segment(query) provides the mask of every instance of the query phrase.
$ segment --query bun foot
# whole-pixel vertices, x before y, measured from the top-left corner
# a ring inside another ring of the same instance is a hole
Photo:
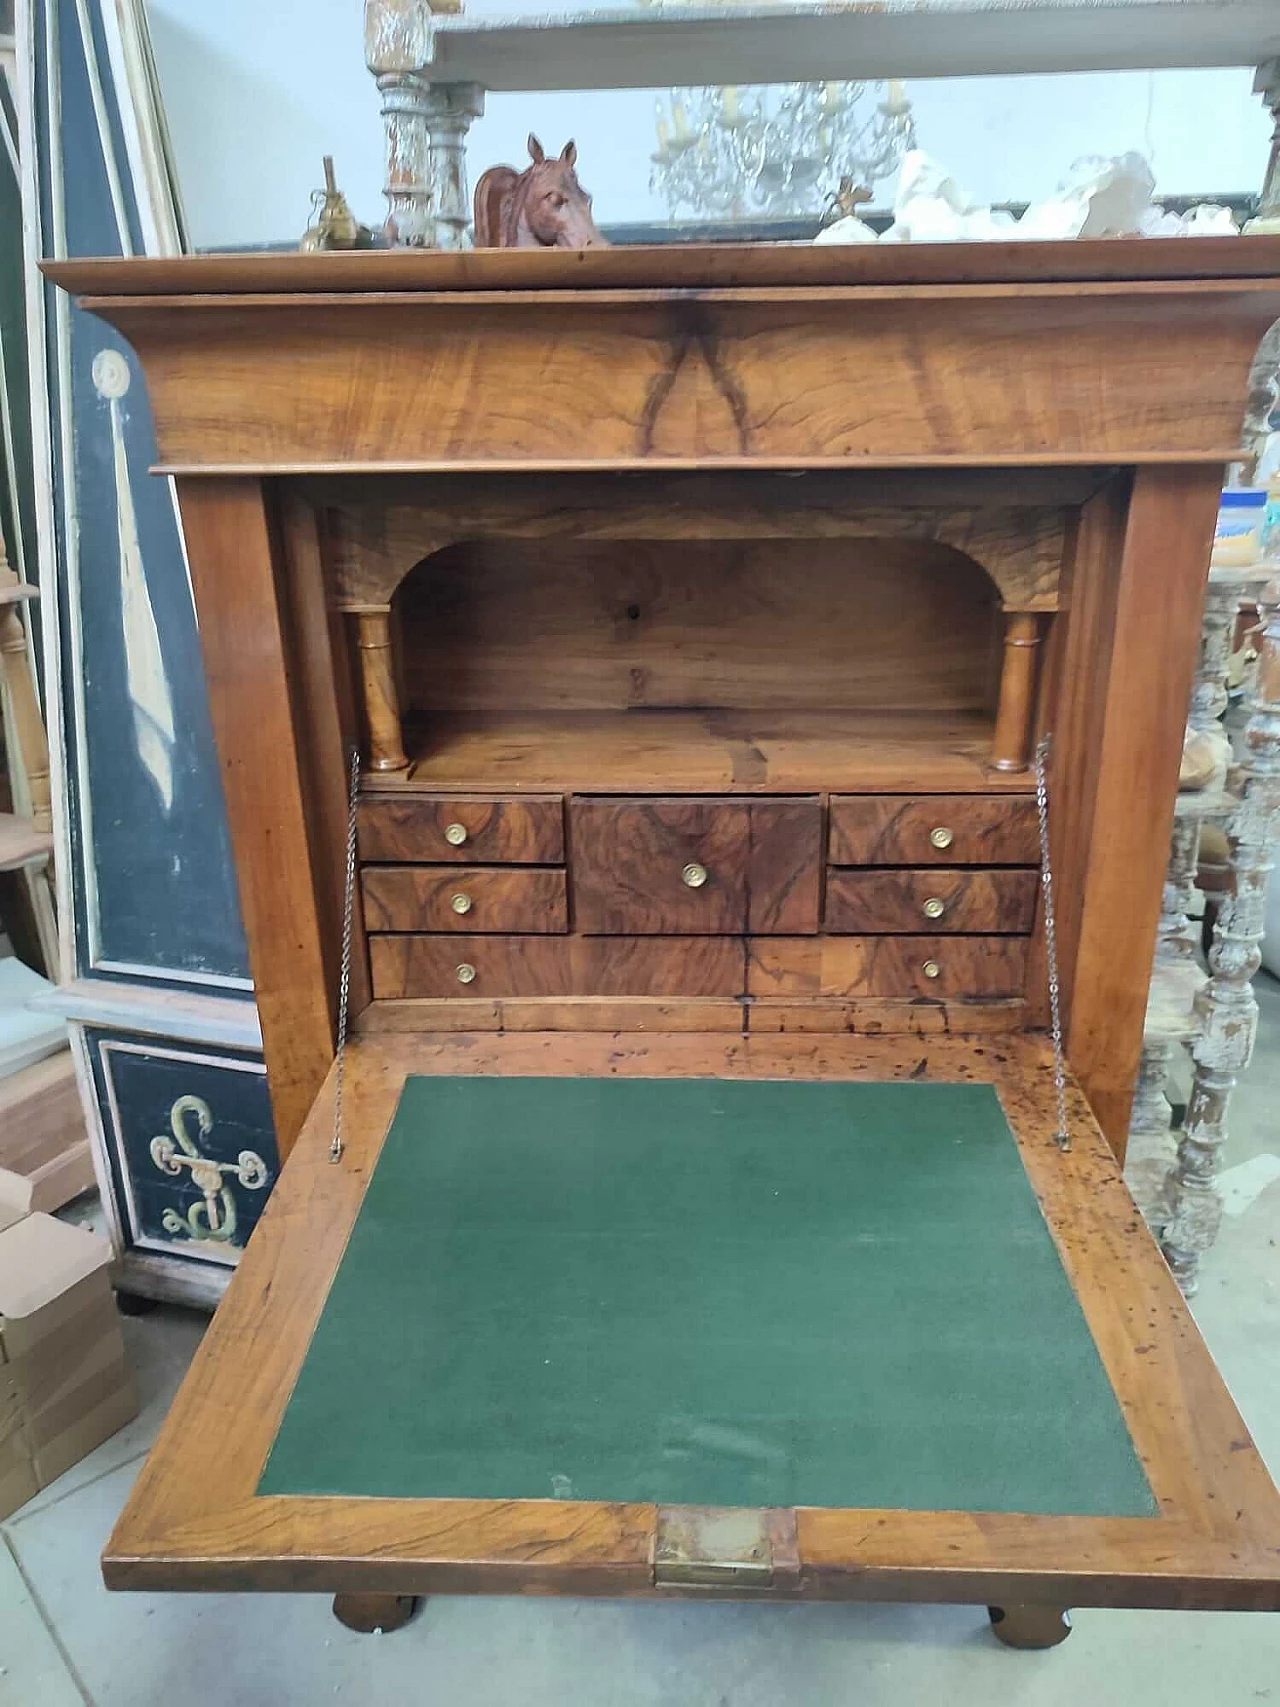
[[[368,1634],[378,1631],[389,1633],[405,1625],[412,1617],[417,1605],[417,1596],[371,1593],[340,1594],[333,1599],[333,1615],[347,1628],[358,1633]]]
[[[1028,1650],[1050,1648],[1063,1642],[1071,1632],[1070,1614],[1066,1609],[1032,1604],[1022,1604],[1005,1607],[988,1607],[988,1613],[993,1633],[999,1641],[1012,1648]]]
[[[158,1308],[158,1300],[148,1296],[120,1291],[116,1291],[115,1296],[116,1307],[121,1315],[129,1317],[140,1317],[149,1315]]]

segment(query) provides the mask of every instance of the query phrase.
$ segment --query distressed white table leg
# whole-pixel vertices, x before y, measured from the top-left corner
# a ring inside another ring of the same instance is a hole
[[[1147,1033],[1144,1040],[1126,1153],[1125,1179],[1150,1230],[1159,1239],[1170,1214],[1170,1180],[1177,1158],[1177,1141],[1172,1128],[1172,1109],[1165,1088],[1178,1042],[1171,1037]]]
[[[433,58],[433,11],[457,9],[442,2],[433,7],[432,0],[365,0],[365,59],[381,93],[387,152],[387,237],[393,246],[463,248],[470,217],[465,166],[465,137],[472,120],[483,112],[484,90],[476,83],[433,83],[429,76]]]
[[[429,141],[428,165],[435,247],[456,251],[467,246],[467,231],[472,219],[465,160],[465,141],[470,124],[484,112],[484,91],[478,84],[468,83],[433,84],[428,92],[426,119]]]
[[[382,113],[386,137],[387,174],[384,192],[389,207],[384,230],[392,246],[433,247],[435,231],[432,215],[427,118],[428,87],[418,74],[398,71],[378,75],[376,81],[382,100]]]
[[[1260,65],[1256,71],[1254,92],[1262,97],[1274,121],[1270,154],[1257,214],[1244,228],[1251,233],[1280,232],[1280,58],[1273,58]]]
[[[1230,822],[1231,885],[1220,909],[1209,954],[1210,977],[1199,1001],[1205,1024],[1192,1045],[1195,1072],[1186,1123],[1173,1176],[1171,1212],[1162,1243],[1169,1264],[1187,1296],[1196,1289],[1200,1259],[1216,1240],[1222,1204],[1216,1184],[1231,1092],[1252,1054],[1258,1012],[1251,981],[1259,966],[1266,891],[1280,819],[1280,579],[1271,581],[1259,601],[1265,619],[1254,702],[1245,735],[1246,757],[1238,806]]]

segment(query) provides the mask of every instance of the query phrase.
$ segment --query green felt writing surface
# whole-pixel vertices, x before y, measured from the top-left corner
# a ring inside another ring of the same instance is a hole
[[[409,1079],[263,1475],[261,1493],[409,1497],[554,1498],[729,1505],[801,1505],[1151,1516],[1157,1507],[991,1086],[424,1076]]]

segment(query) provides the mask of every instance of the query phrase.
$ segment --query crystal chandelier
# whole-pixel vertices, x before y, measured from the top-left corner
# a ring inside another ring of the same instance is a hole
[[[914,141],[914,119],[901,81],[885,83],[834,82],[743,87],[673,89],[657,101],[655,150],[649,188],[665,197],[672,220],[682,213],[696,218],[730,220],[819,214],[854,185],[867,187],[892,173]],[[866,98],[874,87],[884,96],[869,112]]]

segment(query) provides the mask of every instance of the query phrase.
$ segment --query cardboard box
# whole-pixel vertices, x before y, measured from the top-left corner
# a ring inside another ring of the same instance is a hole
[[[0,1169],[22,1177],[29,1183],[28,1211],[51,1212],[95,1185],[92,1157],[70,1051],[65,1048],[0,1080]]]
[[[111,1250],[106,1239],[26,1209],[25,1193],[5,1192],[5,1177],[0,1173],[0,1518],[7,1516],[136,1415],[137,1396],[108,1274]]]

